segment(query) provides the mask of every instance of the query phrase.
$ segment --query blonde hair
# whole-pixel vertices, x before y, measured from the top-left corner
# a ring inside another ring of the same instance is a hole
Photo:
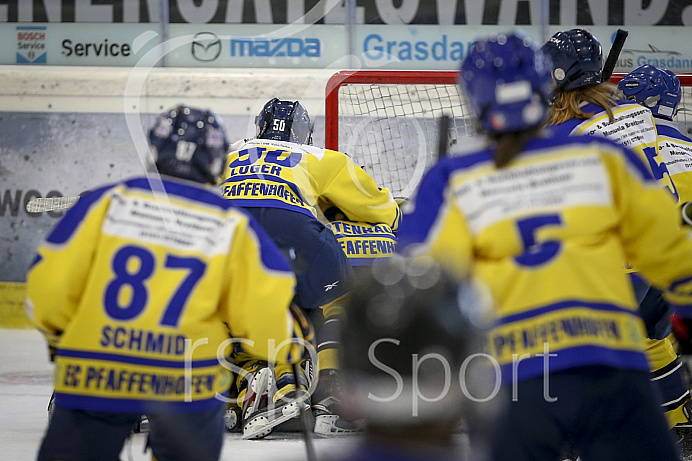
[[[593,113],[587,113],[582,110],[580,106],[583,102],[590,103],[602,107],[607,113],[610,121],[612,122],[614,118],[612,107],[616,105],[619,98],[617,87],[609,83],[602,83],[595,85],[589,85],[561,92],[549,109],[548,125],[556,125],[567,121],[574,118],[587,119],[593,116]]]

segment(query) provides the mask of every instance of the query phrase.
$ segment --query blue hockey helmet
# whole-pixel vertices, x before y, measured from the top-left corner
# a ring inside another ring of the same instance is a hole
[[[650,109],[654,115],[671,121],[681,98],[679,78],[672,71],[661,70],[651,65],[645,64],[630,72],[618,83],[618,87],[623,93],[626,99],[635,101]]]
[[[149,133],[149,141],[158,171],[163,174],[203,183],[216,183],[223,166],[229,145],[221,119],[212,112],[180,105],[161,114]]]
[[[536,127],[543,123],[547,115],[549,98],[551,89],[550,67],[543,54],[531,38],[520,32],[500,34],[477,42],[462,63],[458,82],[465,90],[469,101],[476,114],[482,129],[494,134],[521,131]]]
[[[557,32],[543,47],[543,52],[550,57],[553,65],[553,75],[558,91],[570,90],[583,86],[602,83],[602,48],[600,42],[589,32],[583,29],[572,29],[565,31]]]
[[[273,99],[267,102],[260,113],[255,119],[255,124],[257,127],[257,138],[294,142],[304,144],[312,144],[312,137],[313,125],[305,108],[299,101],[284,101],[274,97]]]

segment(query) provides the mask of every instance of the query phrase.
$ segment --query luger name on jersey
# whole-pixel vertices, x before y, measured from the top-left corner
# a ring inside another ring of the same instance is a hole
[[[319,199],[326,199],[339,207],[350,220],[359,222],[384,223],[394,229],[398,228],[399,209],[387,188],[379,188],[373,179],[344,153],[314,146],[282,141],[255,139],[242,142],[229,154],[221,188],[224,197],[241,207],[264,207],[281,208],[298,212],[318,218],[317,203]]]

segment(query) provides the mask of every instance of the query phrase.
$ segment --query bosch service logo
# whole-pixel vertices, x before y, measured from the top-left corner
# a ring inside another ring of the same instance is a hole
[[[16,59],[17,64],[47,64],[46,41],[46,26],[16,26],[16,33],[17,42]]]
[[[207,62],[214,61],[220,56],[221,50],[221,41],[216,34],[209,32],[200,32],[195,35],[192,42],[191,49],[192,56],[198,61]]]

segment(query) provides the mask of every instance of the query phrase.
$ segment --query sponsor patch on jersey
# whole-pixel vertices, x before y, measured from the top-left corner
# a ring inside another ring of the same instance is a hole
[[[556,160],[498,170],[488,175],[480,177],[463,176],[454,181],[454,193],[457,204],[466,216],[472,230],[476,234],[488,226],[531,210],[560,210],[570,207],[582,205],[608,205],[612,203],[610,185],[604,165],[597,154],[573,158],[557,158]]]

